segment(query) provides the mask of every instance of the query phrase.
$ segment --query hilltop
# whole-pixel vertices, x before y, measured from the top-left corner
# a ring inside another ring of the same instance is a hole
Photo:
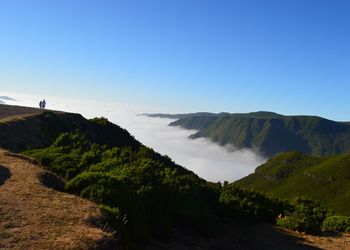
[[[7,120],[12,120],[18,118],[22,118],[28,116],[36,115],[42,113],[43,111],[39,109],[35,108],[19,106],[9,105],[0,105],[0,120],[3,122]]]
[[[0,105],[0,147],[4,148],[13,152],[19,152],[30,149],[47,147],[61,134],[65,132],[71,132],[79,130],[84,131],[87,137],[101,144],[112,146],[128,145],[134,148],[138,148],[141,144],[136,140],[125,130],[116,125],[110,123],[102,130],[100,124],[89,121],[79,114],[70,113],[17,106],[5,105]]]
[[[216,114],[206,113],[199,113],[179,115],[153,115],[153,117],[164,117],[178,119],[170,124],[170,126],[179,126],[186,129],[193,129],[198,131],[189,137],[193,139],[203,137],[208,138],[221,145],[230,144],[239,149],[245,148],[249,148],[266,157],[271,157],[281,152],[296,151],[318,156],[331,155],[350,151],[350,124],[347,122],[338,122],[315,116],[286,116],[271,112],[265,112],[242,113],[235,114],[223,113]]]

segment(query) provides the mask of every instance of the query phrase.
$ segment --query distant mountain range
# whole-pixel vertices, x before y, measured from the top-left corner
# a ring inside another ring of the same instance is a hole
[[[7,96],[0,96],[0,104],[6,104],[5,100],[6,101],[17,101],[17,100]]]
[[[338,213],[350,215],[350,153],[343,154],[329,157],[321,157],[309,156],[295,152],[281,153],[257,168],[254,173],[235,182],[235,185],[265,193],[269,193],[282,199],[286,199],[291,200],[299,196],[306,196],[320,201],[325,206],[331,208]]]
[[[159,113],[157,114],[150,114],[144,113],[146,114],[140,114],[142,115],[150,117],[157,118],[155,117],[161,118],[178,119],[187,117],[198,116],[215,116],[219,114],[217,114],[206,112],[197,112],[197,113],[179,114],[163,114]],[[223,113],[221,114],[225,114],[227,113]]]
[[[7,96],[0,96],[0,100],[14,101],[18,101],[17,100]]]
[[[297,151],[313,155],[320,156],[331,155],[350,151],[350,122],[338,122],[315,116],[286,116],[271,112],[265,112],[242,113],[233,114],[227,113],[218,113],[220,114],[206,113],[176,114],[175,115],[165,114],[145,114],[150,117],[156,117],[178,119],[168,125],[173,126],[179,126],[186,129],[193,129],[199,131],[189,137],[193,139],[202,137],[207,138],[221,145],[230,144],[239,149],[245,148],[249,148],[266,157],[270,157],[280,152]]]

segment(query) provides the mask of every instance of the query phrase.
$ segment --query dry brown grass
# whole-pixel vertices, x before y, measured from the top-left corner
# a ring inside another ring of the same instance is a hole
[[[0,164],[3,168],[7,168],[11,174],[4,184],[0,186],[0,249],[89,249],[97,247],[97,245],[107,239],[111,238],[110,234],[89,223],[94,218],[100,218],[101,214],[99,209],[95,204],[75,196],[60,192],[44,187],[40,182],[37,176],[45,170],[37,166],[22,158],[9,154],[5,151],[0,149]]]
[[[0,120],[5,120],[3,119],[10,120],[13,116],[13,118],[17,118],[25,116],[35,115],[39,114],[43,112],[43,110],[38,108],[33,108],[20,106],[10,105],[6,105],[0,104]]]
[[[280,228],[265,224],[263,224],[254,226],[252,232],[255,237],[258,243],[256,246],[262,245],[263,246],[270,246],[277,245],[281,248],[269,247],[264,249],[318,249],[337,250],[341,250],[350,249],[350,234],[347,233],[331,234],[324,233],[320,235],[310,235]]]
[[[338,233],[340,234],[333,233],[329,234],[325,233],[319,236],[305,234],[283,229],[280,229],[283,233],[297,237],[302,238],[307,245],[321,249],[338,250],[343,250],[350,249],[350,233]]]

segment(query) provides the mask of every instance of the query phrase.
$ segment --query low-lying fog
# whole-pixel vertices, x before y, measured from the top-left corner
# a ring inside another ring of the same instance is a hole
[[[178,127],[171,127],[167,125],[174,120],[159,118],[151,118],[143,116],[137,114],[156,112],[156,110],[152,110],[142,107],[133,106],[117,103],[99,103],[91,101],[80,101],[50,97],[46,100],[48,109],[52,109],[78,113],[80,113],[87,118],[99,117],[103,116],[108,118],[112,122],[126,129],[141,142],[162,154],[168,155],[177,163],[194,172],[204,179],[215,182],[220,181],[233,181],[241,178],[253,172],[256,167],[266,161],[251,150],[233,150],[232,147],[222,147],[215,144],[206,139],[188,139],[187,137],[196,131],[185,130]],[[0,93],[3,96],[8,96],[18,101],[6,100],[0,100],[8,104],[37,107],[41,97],[36,97],[27,95],[10,93]]]

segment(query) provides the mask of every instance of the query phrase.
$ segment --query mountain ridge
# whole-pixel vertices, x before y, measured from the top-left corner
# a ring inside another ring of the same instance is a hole
[[[309,154],[316,155],[329,155],[346,152],[350,150],[350,122],[338,122],[316,116],[298,115],[287,116],[272,112],[262,111],[257,112],[231,114],[227,113],[210,114],[204,113],[196,113],[192,114],[176,115],[177,119],[169,124],[171,126],[179,126],[183,128],[197,130],[197,132],[189,136],[192,139],[203,137],[207,138],[220,145],[230,144],[239,149],[245,148],[249,148],[266,157],[270,157],[278,153],[292,151],[298,151]],[[163,115],[163,117],[171,118],[171,115]],[[154,117],[161,117],[158,114]]]

